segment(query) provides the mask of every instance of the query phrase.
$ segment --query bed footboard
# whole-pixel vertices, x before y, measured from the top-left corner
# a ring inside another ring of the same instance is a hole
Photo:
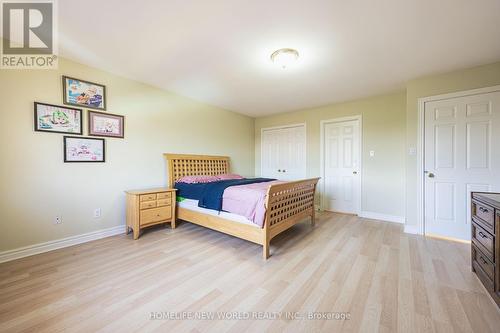
[[[291,227],[302,220],[306,217],[311,217],[311,224],[314,225],[315,218],[314,199],[316,186],[320,178],[313,178],[304,180],[289,182],[270,186],[267,197],[266,206],[266,216],[264,224],[263,256],[266,260],[269,256],[269,243],[272,238]]]

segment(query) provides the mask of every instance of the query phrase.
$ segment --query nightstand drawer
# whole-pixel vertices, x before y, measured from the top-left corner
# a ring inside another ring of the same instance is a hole
[[[157,199],[171,199],[171,193],[167,192],[162,192],[164,193],[158,193],[157,195]]]
[[[171,204],[171,198],[167,199],[159,199],[157,202],[157,206],[159,207],[166,206],[170,206]]]
[[[140,225],[143,225],[161,221],[169,219],[172,217],[172,210],[170,206],[166,206],[166,207],[155,208],[151,209],[143,210],[140,212]]]
[[[145,201],[149,201],[156,200],[157,196],[156,194],[146,194],[144,195],[140,195],[140,200],[141,202]]]
[[[141,210],[146,209],[153,208],[157,207],[157,202],[155,201],[144,201],[140,203],[140,208]]]

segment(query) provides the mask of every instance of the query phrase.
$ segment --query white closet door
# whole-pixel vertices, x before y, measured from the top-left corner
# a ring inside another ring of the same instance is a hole
[[[306,160],[305,162],[306,137],[305,126],[299,126],[271,129],[266,129],[262,131],[262,150],[261,157],[262,177],[276,178],[282,180],[295,180],[305,178],[306,174]]]
[[[296,180],[305,178],[305,127],[301,126],[299,127],[294,127],[281,130],[280,133],[281,142],[280,147],[280,158],[281,174],[280,179],[289,180]]]
[[[261,176],[271,178],[278,178],[279,156],[279,132],[274,130],[266,130],[262,132],[261,159]]]
[[[323,204],[325,210],[353,214],[358,214],[360,210],[360,171],[359,167],[360,163],[360,125],[358,120],[350,120],[348,121],[324,123],[324,150],[323,154],[324,158],[324,189]]]
[[[500,191],[500,113],[500,92],[496,92],[425,103],[425,233],[466,240],[471,240],[470,204],[470,191]]]
[[[285,172],[290,160],[290,148],[291,144],[290,139],[290,133],[288,128],[284,128],[286,129],[281,129],[276,131],[278,138],[278,143],[279,141],[278,148],[279,154],[278,163],[277,168],[278,166],[278,174],[276,178],[285,180]]]

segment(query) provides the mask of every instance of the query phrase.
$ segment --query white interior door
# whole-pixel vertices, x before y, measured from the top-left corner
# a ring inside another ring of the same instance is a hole
[[[425,104],[425,154],[424,158],[425,172],[425,209],[425,233],[464,240],[471,240],[470,209],[470,191],[500,191],[500,92],[495,92],[430,102]]]
[[[305,125],[298,125],[289,127],[266,129],[262,130],[261,161],[261,173],[262,177],[276,178],[282,180],[294,180],[301,179],[306,177],[306,134]]]
[[[323,123],[323,171],[324,169],[323,180],[324,188],[322,201],[324,210],[354,214],[358,214],[360,210],[360,201],[361,197],[360,188],[360,174],[361,170],[360,165],[361,159],[360,120],[349,120],[338,122],[329,122]]]

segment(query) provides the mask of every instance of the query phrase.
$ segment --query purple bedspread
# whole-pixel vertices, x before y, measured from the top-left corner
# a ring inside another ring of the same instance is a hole
[[[267,191],[270,185],[282,183],[284,181],[269,181],[271,182],[266,182],[243,185],[233,186],[226,188],[223,195],[222,209],[228,212],[244,216],[258,226],[263,227],[266,209],[265,206]]]

